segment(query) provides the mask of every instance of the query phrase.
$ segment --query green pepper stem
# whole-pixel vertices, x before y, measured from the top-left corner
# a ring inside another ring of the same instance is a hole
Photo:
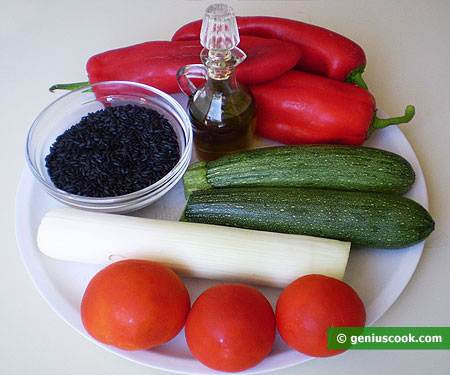
[[[362,64],[362,65],[348,73],[347,78],[346,76],[345,82],[355,84],[360,87],[365,89],[368,90],[368,87],[362,77],[362,73],[364,72],[366,64]]]
[[[90,84],[89,82],[76,82],[78,83],[60,84],[56,84],[50,87],[49,90],[50,92],[54,92],[56,90],[60,90],[58,89],[65,90],[73,90],[86,86]]]
[[[366,138],[367,139],[369,138],[373,131],[384,128],[390,125],[396,124],[407,123],[414,117],[415,113],[415,107],[411,105],[408,105],[405,110],[405,115],[393,118],[381,119],[376,116],[377,110],[375,110],[372,122],[370,127],[367,133]]]

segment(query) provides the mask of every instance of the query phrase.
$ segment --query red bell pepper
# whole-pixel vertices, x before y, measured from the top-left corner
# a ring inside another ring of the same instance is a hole
[[[298,71],[291,71],[269,82],[249,87],[257,102],[258,111],[256,133],[265,138],[285,144],[298,144],[331,143],[354,145],[361,145],[370,135],[375,130],[394,124],[409,122],[414,115],[415,110],[413,106],[407,106],[404,116],[387,119],[379,119],[376,115],[376,105],[374,97],[366,90],[354,85]]]
[[[236,17],[240,35],[250,35],[283,40],[295,44],[302,49],[302,57],[297,64],[296,69],[314,74],[321,75],[332,79],[354,83],[368,89],[361,76],[366,64],[366,57],[364,52],[358,44],[339,34],[324,28],[299,21],[282,18],[261,16],[253,16],[249,17]],[[179,28],[171,38],[175,41],[199,39],[202,21],[198,20]]]
[[[175,93],[180,91],[176,77],[177,70],[186,65],[201,63],[200,54],[202,47],[199,40],[174,42],[168,41],[153,41],[118,49],[112,50],[95,55],[88,60],[86,68],[89,76],[89,82],[83,82],[72,84],[60,84],[52,86],[49,90],[62,89],[71,89],[103,81],[132,81],[146,84],[157,88],[168,93]],[[247,59],[237,67],[236,73],[238,81],[247,85],[260,83],[274,78],[286,72],[296,65],[301,55],[299,48],[293,44],[279,40],[250,36],[242,36],[239,46],[247,55]]]

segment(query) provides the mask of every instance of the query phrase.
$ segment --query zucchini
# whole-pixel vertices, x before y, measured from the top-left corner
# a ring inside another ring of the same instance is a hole
[[[182,218],[185,221],[223,225],[252,229],[330,238],[351,242],[355,245],[391,249],[407,247],[424,240],[434,229],[434,221],[426,209],[411,199],[398,195],[369,192],[354,192],[320,189],[273,187],[227,188],[197,191],[192,193],[188,199]]]
[[[183,177],[186,197],[193,191],[222,187],[267,186],[283,186],[321,188],[355,191],[370,191],[400,194],[407,192],[415,181],[415,173],[410,163],[398,154],[375,148],[325,144],[319,145],[283,146],[263,148],[231,154],[216,160],[208,162],[199,162],[190,166]]]

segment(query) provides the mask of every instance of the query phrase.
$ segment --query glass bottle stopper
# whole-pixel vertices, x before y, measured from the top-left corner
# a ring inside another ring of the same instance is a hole
[[[245,53],[237,47],[240,41],[238,28],[234,12],[232,7],[226,4],[213,4],[206,9],[201,28],[200,39],[201,43],[204,48],[201,53],[202,62],[207,66],[209,75],[216,79],[226,79],[233,68],[234,68],[246,58]]]

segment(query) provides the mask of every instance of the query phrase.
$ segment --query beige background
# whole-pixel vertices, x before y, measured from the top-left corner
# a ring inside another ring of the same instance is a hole
[[[113,355],[82,337],[58,317],[40,295],[25,271],[16,245],[13,215],[15,194],[20,174],[25,164],[24,146],[27,130],[38,113],[56,97],[46,90],[52,83],[85,80],[85,60],[94,53],[149,40],[168,40],[178,26],[200,17],[211,1],[167,1],[133,0],[49,1],[1,0],[0,5],[0,89],[1,117],[0,128],[2,175],[0,208],[2,212],[0,230],[2,256],[0,278],[1,307],[0,312],[0,373],[5,375],[26,374],[67,375],[78,374],[163,374],[167,373],[138,365]],[[332,29],[358,42],[366,50],[368,65],[364,76],[380,107],[387,113],[398,115],[408,103],[416,106],[417,114],[412,123],[401,127],[420,160],[427,182],[430,210],[438,227],[426,244],[423,256],[411,281],[398,300],[375,325],[380,326],[450,326],[450,225],[449,221],[450,203],[448,196],[450,181],[449,155],[450,125],[450,0],[305,1],[243,1],[229,1],[238,15],[272,15],[303,20]],[[301,374],[450,374],[450,351],[350,351],[342,355],[324,360],[316,360],[277,372],[281,375]]]

